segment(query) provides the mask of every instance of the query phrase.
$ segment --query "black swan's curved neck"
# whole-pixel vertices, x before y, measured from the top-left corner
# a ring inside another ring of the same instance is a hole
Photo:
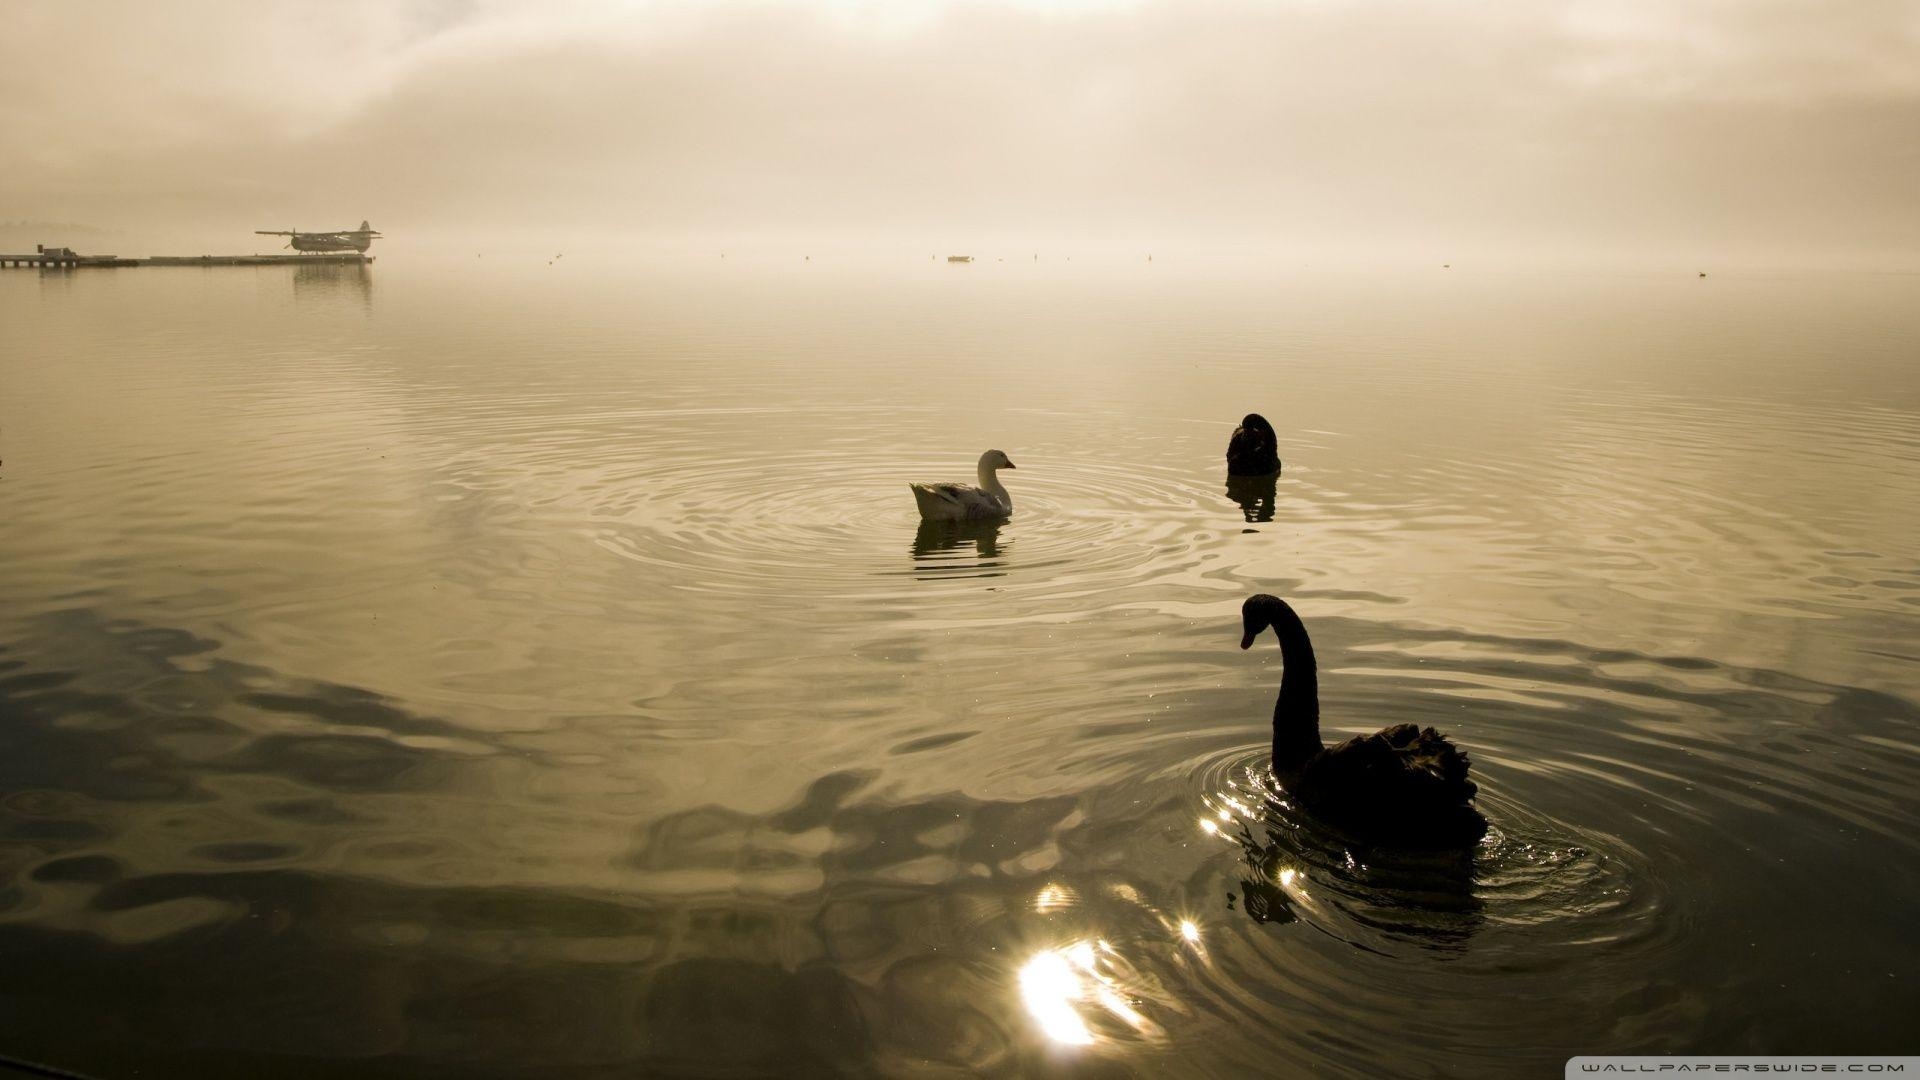
[[[1279,639],[1283,655],[1284,670],[1273,719],[1273,754],[1275,771],[1285,773],[1296,771],[1323,748],[1320,732],[1316,660],[1310,640],[1302,622],[1290,606],[1275,597],[1262,613],[1268,618]]]

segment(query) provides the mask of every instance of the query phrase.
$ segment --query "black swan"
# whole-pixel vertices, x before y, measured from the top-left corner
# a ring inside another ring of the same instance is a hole
[[[1232,434],[1226,454],[1229,476],[1264,476],[1278,473],[1282,468],[1277,452],[1277,437],[1270,423],[1258,414],[1247,414]]]
[[[1316,662],[1303,622],[1286,602],[1272,595],[1251,596],[1243,603],[1243,649],[1249,648],[1262,631],[1272,626],[1282,647],[1284,669],[1273,721],[1272,769],[1288,794],[1316,816],[1355,839],[1391,846],[1431,848],[1462,847],[1476,843],[1487,831],[1487,821],[1472,804],[1477,787],[1468,777],[1469,757],[1432,728],[1403,723],[1326,748],[1320,736]]]

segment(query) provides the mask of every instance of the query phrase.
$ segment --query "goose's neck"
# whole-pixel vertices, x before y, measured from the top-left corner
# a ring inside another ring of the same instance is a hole
[[[979,486],[1006,504],[1009,510],[1013,504],[1009,493],[996,477],[999,469],[983,464],[978,469]]]
[[[1276,772],[1284,774],[1296,771],[1324,748],[1320,733],[1316,659],[1305,627],[1291,608],[1281,604],[1273,613],[1272,626],[1280,640],[1284,667],[1280,690],[1273,717],[1273,757]]]

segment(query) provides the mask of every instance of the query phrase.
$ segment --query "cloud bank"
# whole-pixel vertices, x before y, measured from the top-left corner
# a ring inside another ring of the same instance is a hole
[[[211,229],[335,226],[368,217],[390,231],[539,230],[735,240],[848,236],[921,244],[1101,238],[1150,245],[1920,253],[1920,5],[1867,0],[1835,5],[1746,0],[1501,3],[1357,2],[896,3],[589,3],[553,15],[534,3],[13,4],[0,50],[1,218],[80,220],[132,229],[157,221]]]

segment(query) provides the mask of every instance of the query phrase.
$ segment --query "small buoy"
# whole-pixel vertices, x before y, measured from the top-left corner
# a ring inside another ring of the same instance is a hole
[[[1703,278],[1708,275],[1704,272],[1699,272],[1698,277]]]

